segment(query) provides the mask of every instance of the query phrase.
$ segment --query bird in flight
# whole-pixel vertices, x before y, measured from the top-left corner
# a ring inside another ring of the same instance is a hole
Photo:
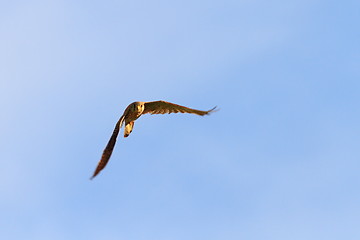
[[[125,110],[123,114],[120,118],[116,124],[111,137],[107,145],[104,150],[101,158],[97,166],[91,179],[93,179],[100,171],[104,169],[110,158],[114,147],[116,142],[117,137],[122,126],[125,121],[124,137],[127,138],[133,129],[135,120],[137,120],[141,115],[149,113],[152,114],[179,113],[187,113],[196,114],[202,116],[207,115],[215,110],[215,107],[207,111],[203,111],[189,108],[172,103],[164,101],[155,101],[151,102],[134,102],[129,105]]]

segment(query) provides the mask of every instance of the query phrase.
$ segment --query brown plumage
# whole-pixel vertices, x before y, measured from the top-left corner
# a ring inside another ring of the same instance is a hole
[[[103,152],[102,156],[97,166],[91,179],[95,177],[107,164],[110,158],[118,136],[120,129],[125,121],[124,137],[128,137],[133,129],[135,120],[139,118],[142,114],[146,114],[148,113],[152,114],[179,113],[187,113],[196,114],[202,116],[206,115],[214,111],[216,107],[213,108],[207,111],[204,111],[193,109],[172,103],[164,101],[155,101],[151,102],[133,102],[127,107],[117,123],[116,122],[115,128],[111,137],[106,147]]]

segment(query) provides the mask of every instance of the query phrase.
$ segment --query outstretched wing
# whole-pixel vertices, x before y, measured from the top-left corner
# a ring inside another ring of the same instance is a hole
[[[103,169],[104,169],[110,158],[114,147],[116,142],[117,137],[121,127],[124,119],[124,115],[123,115],[116,124],[115,128],[113,131],[113,133],[106,147],[103,152],[102,156],[96,168],[92,177],[90,178],[92,179]]]
[[[142,114],[146,114],[148,113],[152,114],[179,113],[177,112],[184,113],[189,113],[193,114],[202,115],[200,116],[206,115],[214,111],[216,107],[213,108],[207,111],[204,111],[193,109],[165,101],[155,101],[153,102],[146,102],[144,105],[144,110]]]

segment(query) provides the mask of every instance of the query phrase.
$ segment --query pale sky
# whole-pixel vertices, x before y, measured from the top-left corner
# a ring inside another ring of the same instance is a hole
[[[30,1],[0,2],[0,142],[2,151],[0,174],[0,239],[55,240],[62,239],[91,240],[96,239],[123,240],[221,240],[279,240],[360,239],[360,95],[360,1],[240,1],[229,0],[215,1]],[[218,106],[220,111],[205,117],[182,114],[143,116],[136,122],[133,133],[126,139],[120,136],[109,164],[93,181],[89,180],[118,119],[128,104],[134,101],[149,101],[164,100],[203,110]]]

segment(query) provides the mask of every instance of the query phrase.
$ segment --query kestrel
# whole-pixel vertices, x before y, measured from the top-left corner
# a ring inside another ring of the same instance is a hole
[[[124,137],[127,138],[132,131],[134,126],[134,121],[138,119],[142,114],[146,114],[148,113],[152,114],[179,113],[187,113],[196,114],[202,116],[207,115],[215,110],[215,107],[207,111],[203,111],[189,108],[172,103],[164,101],[154,101],[152,102],[134,102],[129,105],[125,110],[123,114],[120,118],[116,124],[111,137],[107,145],[104,150],[101,158],[97,166],[91,179],[92,179],[105,167],[109,160],[111,156],[120,129],[125,121]]]

